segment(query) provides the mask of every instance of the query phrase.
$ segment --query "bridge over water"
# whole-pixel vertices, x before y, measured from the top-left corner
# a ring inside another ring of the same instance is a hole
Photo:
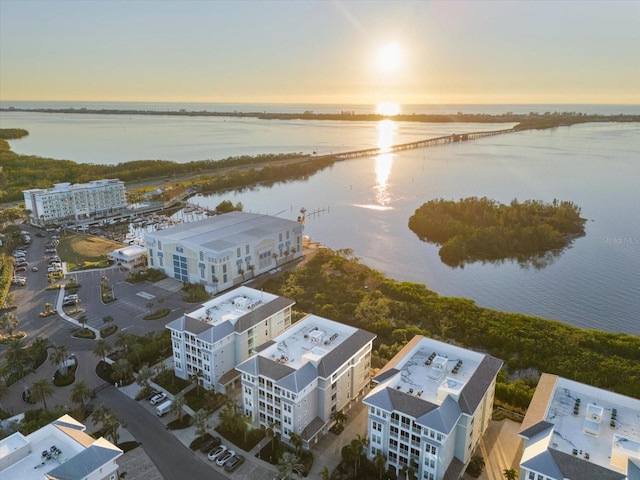
[[[417,149],[458,142],[473,140],[484,137],[498,135],[513,132],[517,130],[511,129],[504,129],[491,131],[475,132],[460,134],[454,134],[435,138],[400,144],[382,148],[378,147],[340,153],[333,155],[333,157],[343,160],[368,156],[374,156],[406,150]]]

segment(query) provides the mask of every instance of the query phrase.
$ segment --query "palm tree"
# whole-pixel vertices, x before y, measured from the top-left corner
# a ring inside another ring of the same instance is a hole
[[[68,358],[68,348],[64,345],[56,346],[58,345],[52,345],[53,350],[51,354],[50,359],[52,365],[58,365],[58,368],[63,375],[67,375],[67,368],[66,361]]]
[[[94,345],[93,354],[101,358],[103,362],[106,362],[106,356],[111,352],[111,348],[107,341],[103,339],[98,339]]]
[[[0,332],[6,332],[8,337],[12,337],[14,330],[18,328],[20,322],[18,318],[15,314],[11,312],[7,312],[0,316]]]
[[[331,419],[335,421],[337,425],[342,425],[346,422],[348,417],[347,416],[344,412],[340,410],[341,411],[336,411],[332,412],[331,417]]]
[[[208,421],[209,413],[204,409],[200,409],[194,413],[194,414],[191,418],[191,425],[195,426],[196,430],[196,435],[200,436],[204,435],[209,427]]]
[[[32,356],[34,359],[37,358],[52,345],[51,341],[45,337],[37,336],[31,344]]]
[[[183,407],[185,406],[186,402],[183,394],[177,394],[174,398],[170,407],[170,412],[175,413],[178,417],[178,421],[181,422],[183,414]]]
[[[44,379],[38,379],[33,382],[30,389],[32,398],[37,401],[42,401],[45,411],[47,408],[46,399],[51,397],[54,391],[50,380],[42,378]]]
[[[278,465],[279,474],[276,478],[279,480],[292,480],[294,477],[294,473],[298,478],[304,469],[304,465],[299,463],[299,459],[296,455],[289,452],[285,452],[279,460]]]
[[[321,480],[329,480],[330,478],[330,472],[327,466],[324,466],[320,472],[320,476]]]
[[[8,390],[8,387],[5,380],[4,379],[0,379],[0,399],[5,395]],[[1,402],[0,403],[0,410],[3,409]]]
[[[124,350],[124,354],[128,354],[129,348],[133,342],[133,336],[125,331],[120,331],[116,336],[115,346]]]
[[[85,406],[84,401],[90,399],[93,395],[93,390],[87,385],[85,381],[81,380],[75,382],[71,390],[71,401],[74,403],[80,404],[84,411]]]
[[[368,439],[365,437],[363,437],[359,434],[357,434],[350,444],[354,458],[354,472],[357,477],[358,469],[360,465],[362,454],[363,456],[363,451],[368,444]]]
[[[154,370],[150,367],[145,364],[142,368],[138,371],[136,379],[136,383],[142,387],[144,392],[147,394],[150,388],[149,382],[154,375]]]
[[[123,358],[124,359],[120,359],[113,363],[112,368],[112,377],[117,381],[125,381],[129,380],[131,376],[133,371],[133,367],[128,360]]]
[[[198,370],[195,374],[190,375],[189,377],[191,381],[196,387],[197,395],[199,396],[200,394],[201,380],[203,377],[203,372]]]
[[[517,471],[511,468],[503,470],[503,476],[504,476],[506,480],[517,480],[519,475]]]
[[[110,408],[103,404],[97,406],[92,415],[95,423],[99,423],[104,436],[108,438],[112,443],[117,445],[118,439],[119,438],[118,431],[119,427],[127,427],[124,423]]]
[[[290,443],[295,447],[297,456],[298,455],[300,455],[302,444],[303,446],[303,440],[301,436],[293,432],[290,435]]]
[[[385,455],[380,451],[378,450],[373,460],[374,465],[378,470],[379,472],[379,476],[380,480],[382,480],[386,465],[387,459]]]
[[[7,343],[7,350],[5,358],[10,367],[10,371],[17,373],[19,378],[23,377],[26,369],[26,365],[29,359],[29,355],[22,339],[14,338]]]
[[[275,442],[276,436],[275,423],[271,423],[265,430],[266,435],[270,440],[271,445],[271,449],[270,460],[273,461],[273,456],[276,450]]]

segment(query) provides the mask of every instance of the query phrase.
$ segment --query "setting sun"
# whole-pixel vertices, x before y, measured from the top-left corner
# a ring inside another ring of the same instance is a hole
[[[390,72],[397,70],[401,66],[402,60],[402,51],[399,44],[396,41],[385,45],[379,50],[377,60],[377,66],[381,71]]]

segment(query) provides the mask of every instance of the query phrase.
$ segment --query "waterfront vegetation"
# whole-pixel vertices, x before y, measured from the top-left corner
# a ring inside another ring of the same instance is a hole
[[[523,265],[544,266],[549,259],[548,252],[558,253],[569,245],[573,238],[584,235],[584,224],[586,220],[580,217],[580,208],[572,202],[555,200],[551,203],[529,200],[521,203],[515,199],[508,206],[487,198],[469,197],[455,201],[440,199],[431,200],[421,205],[409,219],[409,228],[422,240],[441,245],[439,253],[441,260],[449,266],[458,267],[474,261],[500,261],[512,259]]]
[[[373,367],[381,367],[390,359],[415,335],[425,335],[468,348],[488,353],[505,361],[505,366],[498,379],[495,395],[500,405],[515,407],[522,412],[528,406],[540,373],[546,372],[640,399],[640,336],[577,328],[560,322],[522,314],[501,312],[477,306],[472,300],[440,296],[421,284],[393,280],[359,262],[350,250],[320,249],[305,265],[277,279],[271,279],[263,285],[265,289],[296,301],[297,309],[371,331],[378,336],[374,344]]]
[[[305,178],[333,164],[337,159],[334,155],[315,156],[298,153],[247,155],[182,163],[164,160],[139,160],[110,165],[100,165],[77,163],[73,161],[18,154],[11,150],[7,140],[20,138],[29,134],[24,129],[0,129],[0,164],[4,167],[0,173],[0,200],[7,202],[23,200],[22,190],[49,187],[58,182],[83,183],[100,178],[117,178],[127,183],[144,182],[146,188],[131,192],[130,200],[155,188],[153,184],[173,183],[172,188],[178,189],[196,185],[202,188],[202,193],[218,193],[224,190]],[[461,112],[455,115],[434,115],[408,114],[393,116],[393,120],[402,122],[471,123],[517,123],[513,130],[543,129],[589,122],[640,122],[640,115],[589,115],[573,112],[555,112],[520,114],[506,113],[502,115],[466,114]],[[252,117],[266,120],[279,119],[358,121],[378,121],[391,118],[376,114],[356,114],[352,112],[342,112],[335,114],[317,114],[313,112],[293,113],[259,113],[173,112],[149,112],[76,109],[45,110],[34,111],[76,114],[96,113],[103,114],[119,114]]]

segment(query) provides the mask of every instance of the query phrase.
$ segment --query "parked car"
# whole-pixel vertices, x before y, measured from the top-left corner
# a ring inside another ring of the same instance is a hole
[[[163,392],[156,390],[152,390],[148,397],[149,402],[154,396],[155,396]]]
[[[27,270],[26,266],[20,266],[16,268],[15,267],[14,272],[22,272]]]
[[[220,455],[216,460],[216,465],[218,466],[222,466],[230,459],[235,456],[236,452],[233,450],[227,450],[227,451]]]
[[[208,455],[208,459],[211,461],[215,461],[229,449],[224,445],[220,445],[211,451]]]
[[[153,397],[150,401],[151,405],[155,405],[166,399],[167,396],[166,393],[162,392]]]
[[[240,465],[244,463],[245,460],[243,456],[239,455],[235,455],[226,462],[224,466],[225,471],[230,472],[232,472],[236,470]]]
[[[14,275],[11,282],[13,285],[24,286],[26,285],[26,278],[24,277],[17,276],[16,278]]]
[[[217,447],[221,444],[221,440],[219,437],[215,436],[207,440],[201,445],[200,450],[202,453],[206,453]]]

